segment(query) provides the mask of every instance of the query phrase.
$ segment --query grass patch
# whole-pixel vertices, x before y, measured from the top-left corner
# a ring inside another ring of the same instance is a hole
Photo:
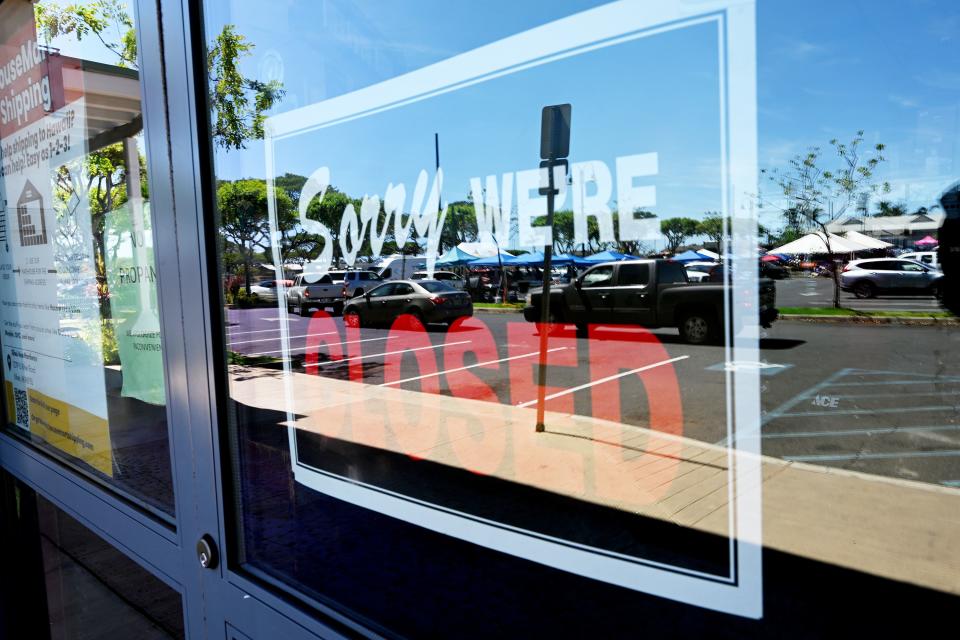
[[[503,309],[508,309],[521,310],[524,308],[525,304],[521,302],[513,303],[488,303],[478,302],[473,304],[474,308]]]
[[[282,361],[278,358],[269,356],[249,356],[230,350],[232,351],[228,351],[228,363],[230,364],[252,366],[267,365],[276,363]]]
[[[895,317],[918,318],[952,318],[957,316],[947,311],[933,311],[929,312],[917,311],[862,311],[844,308],[781,307],[779,310],[782,315],[836,316],[865,317]]]

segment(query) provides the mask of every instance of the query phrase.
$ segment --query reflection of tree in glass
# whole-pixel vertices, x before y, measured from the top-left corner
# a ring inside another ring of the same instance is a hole
[[[244,149],[246,140],[263,138],[264,114],[283,96],[280,81],[263,82],[245,77],[239,72],[238,59],[248,56],[255,45],[248,43],[245,37],[234,32],[234,25],[225,25],[208,51],[207,57],[208,77],[210,88],[211,127],[213,140],[219,147]],[[253,94],[253,108],[249,104],[248,93]]]
[[[254,46],[243,35],[236,33],[233,25],[225,25],[210,47],[207,54],[208,79],[210,88],[211,125],[213,142],[219,147],[243,149],[247,140],[263,138],[264,115],[283,95],[282,85],[277,81],[265,82],[244,77],[239,70],[239,59],[250,55]],[[35,16],[38,34],[47,43],[59,36],[75,36],[79,41],[88,36],[94,36],[110,51],[117,55],[117,66],[137,68],[137,45],[134,24],[125,4],[119,0],[98,0],[91,3],[62,5],[42,2],[35,4]]]
[[[245,179],[229,182],[222,182],[217,188],[217,201],[220,214],[220,232],[231,250],[239,254],[239,262],[243,268],[246,293],[250,293],[252,267],[257,256],[269,248],[270,231],[268,212],[268,195],[265,181],[258,179]],[[276,189],[275,206],[281,229],[292,229],[295,220],[293,203],[283,189]]]
[[[885,144],[876,143],[865,157],[862,147],[864,131],[860,130],[849,143],[843,143],[836,139],[829,140],[838,166],[834,169],[824,168],[821,147],[812,147],[804,154],[795,156],[784,169],[761,170],[779,192],[783,199],[779,206],[761,199],[760,205],[768,204],[784,213],[789,222],[790,216],[804,221],[823,236],[832,267],[831,272],[834,284],[833,307],[839,307],[839,276],[830,235],[827,229],[828,223],[844,214],[849,207],[860,198],[890,191],[890,184],[874,182],[874,173],[878,165],[886,159],[883,155]]]
[[[667,239],[667,251],[672,253],[676,251],[683,242],[688,238],[700,232],[700,225],[697,220],[686,217],[677,217],[662,220],[660,224],[661,231]]]
[[[74,34],[79,41],[89,34],[97,37],[104,46],[118,57],[117,66],[135,68],[137,55],[136,35],[133,22],[124,3],[117,0],[100,0],[94,2],[61,6],[53,3],[39,2],[34,6],[35,18],[38,33],[48,44],[54,37]]]

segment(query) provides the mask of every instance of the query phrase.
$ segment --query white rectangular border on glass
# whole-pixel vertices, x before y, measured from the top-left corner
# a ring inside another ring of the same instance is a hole
[[[755,257],[757,239],[754,200],[757,189],[756,37],[754,0],[672,0],[653,3],[623,0],[563,18],[417,70],[341,96],[270,117],[265,124],[265,148],[271,230],[277,230],[273,197],[274,145],[277,140],[371,115],[526,69],[620,43],[701,24],[717,24],[720,89],[719,102],[723,212],[732,222],[727,259],[749,264]],[[729,448],[730,576],[719,577],[640,559],[625,560],[578,545],[460,513],[309,467],[298,459],[295,427],[288,429],[295,480],[317,491],[435,531],[559,569],[650,594],[714,610],[754,618],[762,617],[760,410],[759,370],[749,367],[727,367],[727,440]],[[758,362],[757,277],[754,269],[739,269],[732,275],[734,295],[726,302],[733,340],[725,346],[726,362]],[[282,349],[290,350],[285,307],[280,304]],[[287,407],[293,407],[292,386],[285,385]],[[277,245],[273,246],[274,264],[283,264]],[[290,359],[284,359],[285,374],[289,374]]]

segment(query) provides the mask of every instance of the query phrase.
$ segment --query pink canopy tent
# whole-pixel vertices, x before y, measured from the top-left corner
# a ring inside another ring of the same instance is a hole
[[[929,235],[916,242],[915,245],[920,246],[938,245],[939,244],[938,240]]]

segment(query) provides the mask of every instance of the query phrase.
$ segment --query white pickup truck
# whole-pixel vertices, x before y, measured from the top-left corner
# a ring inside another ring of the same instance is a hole
[[[286,294],[286,304],[288,312],[296,311],[301,316],[307,315],[312,307],[323,309],[331,306],[335,315],[339,315],[342,311],[345,300],[364,293],[382,283],[382,279],[374,271],[330,271],[311,283],[311,274],[302,274],[297,276],[292,287],[288,288]]]

